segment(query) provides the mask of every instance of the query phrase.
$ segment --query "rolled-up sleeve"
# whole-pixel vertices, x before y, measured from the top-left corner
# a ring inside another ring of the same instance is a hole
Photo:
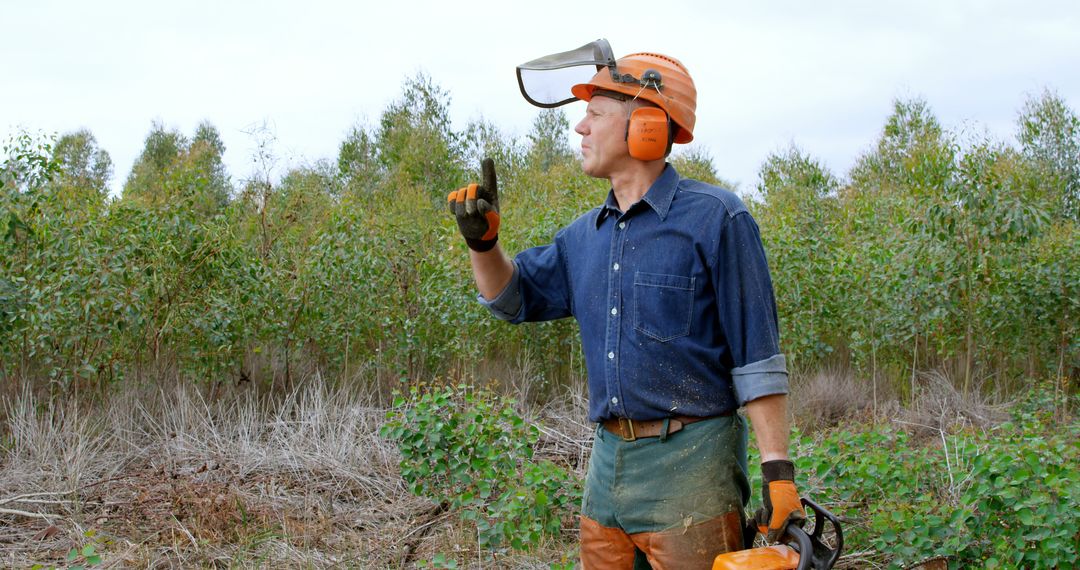
[[[491,301],[486,300],[482,295],[477,294],[477,300],[484,306],[489,309],[494,316],[502,320],[509,321],[518,320],[523,306],[521,298],[520,275],[516,261],[514,263],[513,273],[511,279],[501,292]]]
[[[766,396],[780,394],[787,394],[789,390],[788,375],[786,367],[786,360],[783,354],[778,354],[769,358],[732,369],[731,373],[736,398],[740,406],[744,405],[748,402]]]
[[[763,396],[788,393],[789,388],[785,357],[780,353],[778,323],[773,287],[757,224],[747,211],[732,215],[726,222],[720,238],[716,277],[718,285],[717,296],[721,324],[730,351],[733,386],[739,406]]]

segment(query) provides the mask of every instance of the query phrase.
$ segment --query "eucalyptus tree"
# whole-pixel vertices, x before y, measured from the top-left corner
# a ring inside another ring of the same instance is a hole
[[[838,346],[845,344],[842,299],[846,296],[835,278],[840,246],[837,230],[838,214],[837,193],[840,182],[822,163],[792,145],[787,151],[771,154],[762,165],[757,189],[764,202],[760,205],[754,204],[775,284],[785,354],[789,354],[794,365],[802,367],[818,365]]]
[[[383,111],[374,135],[374,146],[376,162],[384,174],[384,185],[387,190],[396,191],[407,185],[425,188],[430,192],[433,204],[440,206],[445,197],[446,189],[460,186],[463,182],[464,169],[462,164],[460,134],[453,130],[449,114],[450,96],[427,75],[421,73],[404,83],[402,96]]]
[[[137,159],[123,188],[122,198],[148,207],[169,209],[183,207],[203,216],[219,212],[227,203],[232,193],[231,183],[223,162],[224,145],[216,128],[204,121],[197,128],[194,137],[190,139],[178,131],[167,129],[160,123],[155,123],[145,140],[143,151]]]
[[[101,148],[93,134],[87,128],[61,135],[55,146],[53,157],[58,164],[59,170],[56,182],[64,186],[81,188],[102,194],[108,194],[108,184],[113,172],[113,163],[108,152]]]
[[[1070,108],[1060,96],[1047,89],[1040,97],[1028,99],[1018,117],[1018,137],[1024,157],[1028,159],[1035,170],[1040,187],[1055,203],[1055,209],[1062,216],[1080,222],[1080,117]]]
[[[531,130],[527,136],[529,143],[528,159],[531,163],[535,163],[542,172],[546,172],[556,164],[564,163],[574,158],[567,139],[570,125],[562,108],[554,108],[541,110],[534,119]]]

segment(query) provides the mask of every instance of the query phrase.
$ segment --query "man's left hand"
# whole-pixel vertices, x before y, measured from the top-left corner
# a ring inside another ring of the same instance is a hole
[[[762,486],[763,507],[757,511],[755,517],[759,530],[766,538],[769,543],[776,542],[783,537],[789,524],[801,524],[806,518],[794,481],[794,464],[787,460],[774,460],[762,463],[763,487]]]

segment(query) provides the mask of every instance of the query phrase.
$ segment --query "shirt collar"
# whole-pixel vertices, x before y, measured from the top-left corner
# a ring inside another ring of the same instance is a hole
[[[674,166],[668,163],[662,173],[653,183],[642,200],[654,210],[662,221],[666,219],[679,182],[680,178]],[[620,212],[613,190],[609,190],[605,203],[599,208],[595,220],[597,229],[608,215],[618,216]]]

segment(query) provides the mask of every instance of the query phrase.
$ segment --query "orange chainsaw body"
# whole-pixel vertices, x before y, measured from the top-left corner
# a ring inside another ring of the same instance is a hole
[[[720,554],[716,557],[711,570],[795,570],[799,564],[800,558],[798,553],[793,549],[785,545],[777,545]]]
[[[790,525],[783,538],[784,544],[756,548],[721,554],[714,559],[712,570],[831,570],[841,554],[843,547],[843,535],[839,521],[834,515],[810,499],[804,497],[800,500],[808,515],[807,526],[812,522],[813,531],[808,533],[801,525]],[[835,547],[830,547],[823,538],[825,523],[829,523],[833,530]]]

